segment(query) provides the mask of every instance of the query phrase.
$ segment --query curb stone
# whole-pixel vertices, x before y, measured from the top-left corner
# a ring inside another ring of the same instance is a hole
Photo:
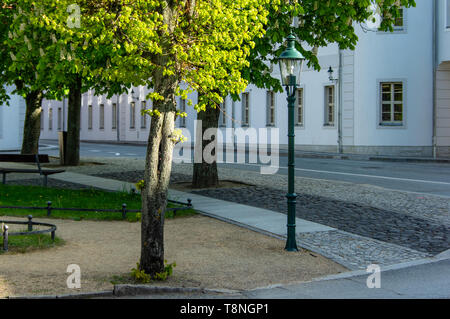
[[[241,292],[236,290],[220,289],[196,288],[167,287],[165,287],[142,285],[136,285],[125,284],[121,285],[114,285],[113,295],[117,297],[124,296],[144,295],[148,294],[171,293],[197,293],[204,294],[209,293],[224,294],[228,294],[239,293]]]
[[[122,285],[115,285],[113,290],[73,294],[53,295],[42,295],[20,296],[10,296],[5,299],[84,299],[102,297],[112,297],[131,296],[151,294],[176,293],[183,294],[193,293],[206,294],[237,294],[242,292],[237,290],[221,289],[197,288],[169,287],[161,286],[136,285],[124,284]]]
[[[10,296],[6,298],[8,299],[83,299],[101,297],[112,297],[113,295],[113,290],[109,291],[107,291],[91,292],[74,294],[52,295],[43,295],[21,296]]]

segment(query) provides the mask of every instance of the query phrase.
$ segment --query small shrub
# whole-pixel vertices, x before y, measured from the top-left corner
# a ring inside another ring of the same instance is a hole
[[[173,268],[177,267],[175,262],[170,264],[165,265],[164,269],[161,273],[156,273],[154,277],[152,278],[150,274],[145,273],[145,271],[140,269],[139,263],[136,263],[137,267],[132,269],[131,272],[131,277],[137,282],[146,284],[151,282],[152,280],[159,281],[164,281],[173,274]],[[163,262],[167,263],[167,259]]]
[[[140,191],[142,191],[142,189],[143,189],[145,185],[145,181],[143,180],[141,180],[135,184],[136,188]]]

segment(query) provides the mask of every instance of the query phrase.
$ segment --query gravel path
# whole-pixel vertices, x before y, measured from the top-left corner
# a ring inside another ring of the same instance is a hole
[[[167,286],[233,289],[248,289],[280,283],[308,281],[315,277],[347,271],[345,268],[327,259],[304,250],[297,253],[288,253],[284,251],[284,242],[261,234],[203,216],[188,217],[166,220],[165,231],[165,258],[169,263],[176,262],[173,275],[168,281],[155,284]],[[57,235],[66,241],[65,245],[24,254],[16,254],[8,253],[0,255],[0,298],[10,295],[53,294],[62,294],[112,289],[111,279],[115,276],[126,276],[137,263],[140,253],[140,223],[133,223],[118,221],[80,221],[49,219],[39,219],[58,225]],[[66,271],[68,264],[78,264],[81,269],[81,289],[67,289],[66,282],[69,275]],[[9,217],[11,221],[19,218]]]

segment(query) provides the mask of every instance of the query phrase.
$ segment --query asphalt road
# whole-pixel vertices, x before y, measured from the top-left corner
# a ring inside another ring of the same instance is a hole
[[[296,157],[296,176],[328,180],[333,180],[372,185],[390,189],[438,195],[450,197],[450,163],[433,163],[425,162],[421,163],[349,160],[328,158],[302,158]],[[142,145],[86,143],[82,142],[80,152],[82,157],[117,157],[144,158],[146,153],[146,146]],[[223,163],[219,165],[236,169],[251,171],[261,171],[261,167],[268,165],[262,164],[259,160],[255,163],[249,162],[248,155],[245,163]],[[273,160],[271,164],[275,165],[276,174],[287,175],[287,159],[286,155],[280,155],[279,160]],[[42,141],[43,153],[55,156],[59,154],[57,141]],[[235,153],[235,162],[237,158]]]

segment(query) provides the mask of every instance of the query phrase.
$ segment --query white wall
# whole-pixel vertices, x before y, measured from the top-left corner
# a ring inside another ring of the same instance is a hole
[[[25,113],[25,103],[24,99],[16,95],[10,95],[10,106],[0,105],[0,150],[5,151],[16,150],[20,150],[22,141],[23,131],[23,125]],[[9,92],[13,91],[10,86],[7,90]]]
[[[433,79],[432,56],[432,1],[426,0],[417,0],[417,7],[405,10],[406,30],[394,33],[386,32],[371,32],[365,33],[357,27],[359,39],[355,53],[355,145],[366,146],[432,146],[432,103],[433,99],[432,88]],[[378,81],[403,80],[406,85],[406,97],[404,97],[404,108],[405,124],[401,127],[379,127],[379,108]],[[424,16],[431,18],[424,20]]]

